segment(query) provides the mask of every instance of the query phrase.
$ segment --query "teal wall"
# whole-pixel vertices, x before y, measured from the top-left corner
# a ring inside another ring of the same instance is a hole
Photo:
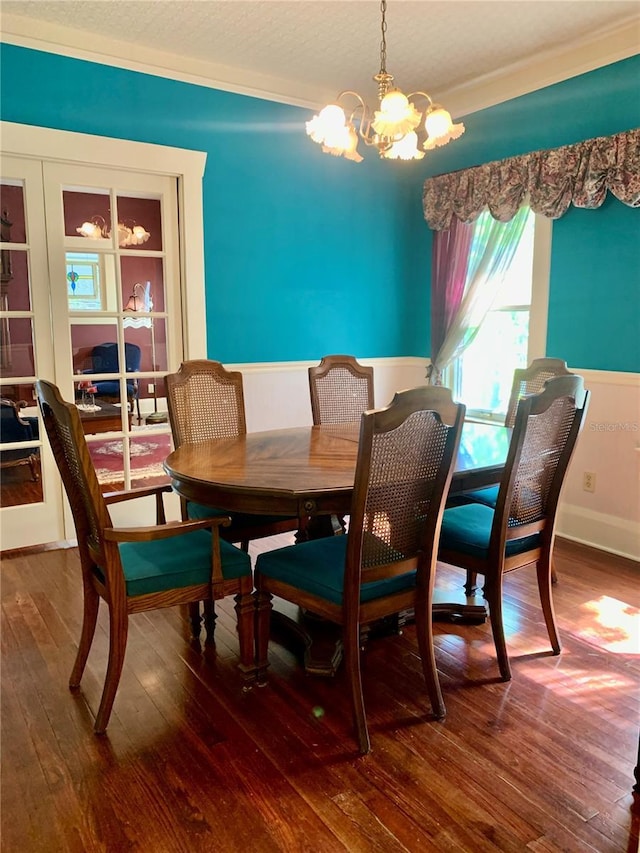
[[[635,57],[466,117],[467,134],[453,144],[431,153],[419,163],[385,163],[365,148],[365,162],[358,165],[325,155],[305,137],[303,123],[311,114],[307,110],[4,44],[0,53],[0,109],[3,120],[201,150],[208,154],[203,187],[208,345],[208,356],[229,362],[315,359],[328,352],[349,351],[361,357],[426,356],[429,352],[429,287],[431,234],[422,217],[421,196],[424,177],[540,148],[557,146],[640,126],[640,57]],[[636,212],[611,199],[598,211],[572,211],[554,224],[548,344],[548,352],[581,367],[640,371],[638,336],[633,327],[639,309],[638,242],[640,221]]]
[[[351,352],[362,357],[387,357],[408,355],[420,346],[420,335],[412,335],[416,306],[423,315],[428,311],[428,282],[424,272],[426,254],[421,261],[421,288],[416,301],[415,258],[407,258],[404,234],[411,229],[404,208],[409,190],[371,151],[360,166],[325,154],[305,136],[304,121],[312,116],[308,110],[222,92],[217,90],[8,45],[2,45],[0,105],[3,120],[201,150],[208,155],[203,187],[208,345],[208,356],[229,362],[317,359],[329,352]]]

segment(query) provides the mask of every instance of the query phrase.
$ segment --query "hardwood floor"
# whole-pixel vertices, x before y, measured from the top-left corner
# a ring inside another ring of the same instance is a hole
[[[413,627],[400,636],[372,640],[363,656],[364,689],[373,753],[358,758],[342,671],[333,680],[305,676],[291,653],[273,641],[269,685],[243,694],[232,600],[220,605],[215,649],[191,643],[186,610],[174,609],[132,616],[124,671],[106,737],[91,733],[106,661],[106,608],[102,607],[98,630],[80,693],[71,694],[66,686],[80,633],[81,583],[75,548],[6,554],[2,563],[2,851],[246,851],[381,851],[600,851],[637,851],[637,819],[630,810],[637,752],[640,693],[640,571],[635,563],[560,542],[555,560],[560,580],[554,592],[564,653],[551,657],[532,572],[521,571],[505,580],[507,638],[514,674],[511,683],[500,683],[489,626],[436,625],[436,653],[448,714],[443,723],[430,719]],[[440,566],[438,585],[460,587],[462,572]],[[284,544],[286,537],[257,543],[261,549]]]

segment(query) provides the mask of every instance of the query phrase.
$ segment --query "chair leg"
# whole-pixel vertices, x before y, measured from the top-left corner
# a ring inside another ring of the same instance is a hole
[[[346,670],[349,679],[354,721],[359,748],[361,754],[368,754],[372,750],[367,726],[362,687],[360,659],[359,626],[357,622],[352,625],[344,625],[343,638]]]
[[[556,585],[558,582],[558,576],[555,568],[552,562],[551,569],[551,580],[552,584]]]
[[[262,591],[258,585],[255,600],[256,612],[255,616],[256,620],[256,657],[257,679],[260,684],[266,682],[266,671],[269,665],[268,660],[268,646],[270,635],[270,630],[272,606],[272,594]]]
[[[91,584],[86,581],[84,589],[83,622],[81,632],[81,638],[69,682],[69,688],[74,689],[79,687],[90,650],[95,632],[99,607],[100,597]]]
[[[199,638],[201,630],[201,625],[200,602],[192,602],[188,605],[189,615],[189,619],[191,626],[192,637],[197,640]]]
[[[255,599],[252,590],[239,593],[235,597],[235,608],[237,616],[240,653],[240,668],[247,681],[245,689],[250,686],[249,681],[254,679],[256,671],[255,648]]]
[[[500,672],[504,681],[510,681],[512,676],[505,640],[502,607],[502,572],[495,577],[485,577],[485,597],[488,603],[490,619]]]
[[[464,587],[466,596],[470,596],[473,595],[476,589],[477,581],[477,573],[471,570],[467,570],[466,575],[466,582]]]
[[[443,699],[438,677],[435,658],[432,627],[433,623],[431,601],[425,603],[417,602],[415,613],[416,632],[426,685],[433,712],[437,719],[443,719],[446,714],[446,708]]]
[[[241,545],[241,550],[246,553],[248,553],[249,547],[249,540],[241,540],[240,547]]]
[[[121,675],[126,648],[128,632],[128,615],[123,607],[111,605],[109,611],[110,630],[108,663],[104,686],[100,704],[94,726],[95,734],[103,734],[107,727]]]
[[[218,615],[215,612],[215,602],[212,600],[205,600],[203,603],[203,610],[204,612],[203,619],[205,627],[205,643],[210,645],[215,643],[215,623]]]
[[[561,653],[561,644],[556,624],[553,604],[551,587],[552,583],[552,574],[551,561],[542,559],[536,564],[538,586],[543,613],[549,637],[554,654],[557,655]]]

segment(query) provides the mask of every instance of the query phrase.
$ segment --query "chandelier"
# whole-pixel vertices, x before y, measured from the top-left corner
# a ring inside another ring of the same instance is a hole
[[[357,92],[349,90],[341,92],[334,103],[325,107],[306,124],[306,131],[313,141],[321,145],[323,152],[358,162],[364,160],[357,150],[359,138],[367,145],[376,147],[381,157],[387,159],[417,160],[424,157],[424,153],[461,136],[465,131],[464,123],[453,124],[450,113],[439,104],[435,103],[427,93],[419,91],[406,95],[392,85],[394,78],[386,69],[386,0],[380,0],[381,22],[380,70],[372,79],[378,83],[379,109],[372,111]],[[426,109],[421,113],[413,103],[416,99],[426,99]],[[425,137],[420,151],[418,133]]]
[[[119,247],[125,247],[141,245],[149,240],[150,234],[142,225],[136,224],[134,220],[125,220],[122,222],[118,222],[117,229]],[[81,236],[93,239],[111,239],[111,231],[104,218],[100,215],[94,215],[91,219],[84,222],[80,227],[76,228],[76,232]]]

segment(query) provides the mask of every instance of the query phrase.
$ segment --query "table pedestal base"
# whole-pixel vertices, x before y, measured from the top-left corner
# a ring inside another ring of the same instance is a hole
[[[335,675],[343,657],[342,633],[340,626],[282,599],[273,597],[272,630],[274,638],[280,637],[286,647],[303,646],[303,667],[308,675],[330,677]],[[451,601],[452,593],[448,591],[434,594],[433,620],[462,624],[483,624],[487,617],[487,611],[481,596],[460,596],[460,601]],[[369,639],[401,633],[404,626],[414,621],[414,610],[406,610],[363,627],[361,635],[361,645],[365,644]]]

